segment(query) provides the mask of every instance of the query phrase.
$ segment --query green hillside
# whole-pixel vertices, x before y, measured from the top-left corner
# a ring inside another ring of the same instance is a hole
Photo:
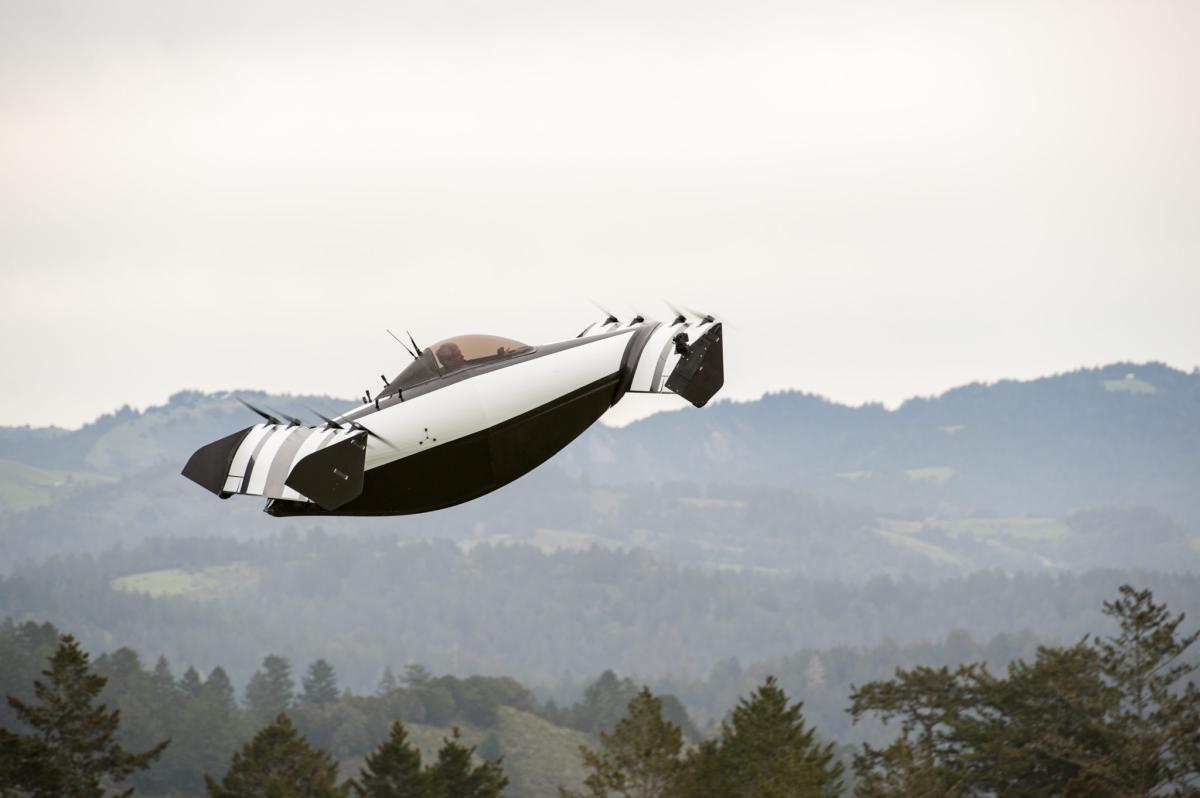
[[[494,728],[483,729],[470,724],[458,725],[464,743],[477,747],[478,752],[502,756],[504,771],[510,782],[507,794],[510,798],[557,798],[559,785],[575,790],[581,785],[585,774],[580,762],[579,749],[581,745],[595,746],[595,741],[585,733],[557,725],[527,712],[504,706],[497,708],[497,721]],[[444,739],[452,734],[452,728],[406,723],[413,744],[420,749],[424,761],[434,761]],[[342,761],[342,772],[346,777],[358,773],[362,759]]]
[[[115,481],[112,477],[89,472],[42,469],[12,460],[0,459],[0,511],[21,511],[48,505],[57,489],[68,489],[74,485],[86,485]]]

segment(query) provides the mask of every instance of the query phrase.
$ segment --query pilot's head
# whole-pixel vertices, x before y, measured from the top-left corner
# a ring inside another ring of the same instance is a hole
[[[436,354],[438,359],[444,368],[451,369],[462,365],[466,361],[458,345],[452,342],[447,342],[438,347]]]

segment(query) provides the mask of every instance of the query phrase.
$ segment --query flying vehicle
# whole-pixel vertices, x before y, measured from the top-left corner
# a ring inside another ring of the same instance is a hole
[[[267,498],[265,511],[274,516],[325,515],[372,516],[422,513],[453,506],[492,492],[534,469],[572,441],[628,393],[675,393],[702,408],[723,385],[722,323],[706,313],[688,315],[673,309],[673,321],[661,323],[639,315],[624,324],[611,314],[571,339],[535,346],[499,336],[476,334],[455,336],[421,349],[409,334],[411,362],[373,396],[367,390],[360,404],[340,415],[313,425],[243,403],[265,420],[201,447],[190,458],[181,473],[223,499],[240,494]]]

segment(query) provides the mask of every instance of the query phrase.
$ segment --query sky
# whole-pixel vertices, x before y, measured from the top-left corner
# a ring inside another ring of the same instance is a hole
[[[125,404],[145,408],[182,389],[255,389],[352,397],[402,368],[408,358],[383,330],[411,330],[421,344],[463,332],[490,332],[537,344],[570,337],[599,316],[595,301],[622,315],[669,316],[664,300],[716,315],[726,322],[726,398],[751,399],[773,390],[800,389],[852,404],[934,394],[967,382],[1028,378],[1120,361],[1159,360],[1189,371],[1200,365],[1200,2],[830,0],[463,2],[71,2],[0,2],[0,425],[79,425]],[[674,404],[666,397],[641,397],[613,413],[614,424]]]

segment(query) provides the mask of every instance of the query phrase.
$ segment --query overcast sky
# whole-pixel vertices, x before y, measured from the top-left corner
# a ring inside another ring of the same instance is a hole
[[[382,330],[410,328],[422,343],[460,332],[493,332],[535,343],[571,337],[597,316],[591,298],[620,313],[666,314],[662,297],[728,319],[725,397],[744,398],[793,387],[854,404],[932,394],[969,381],[1031,377],[1119,360],[1161,360],[1190,371],[1200,355],[1200,2],[905,2],[887,1],[495,2],[338,3],[146,2],[63,3],[29,0],[0,6],[0,424],[77,425],[127,403],[144,408],[184,388],[356,394],[408,360]],[[655,396],[625,414],[671,405]]]

